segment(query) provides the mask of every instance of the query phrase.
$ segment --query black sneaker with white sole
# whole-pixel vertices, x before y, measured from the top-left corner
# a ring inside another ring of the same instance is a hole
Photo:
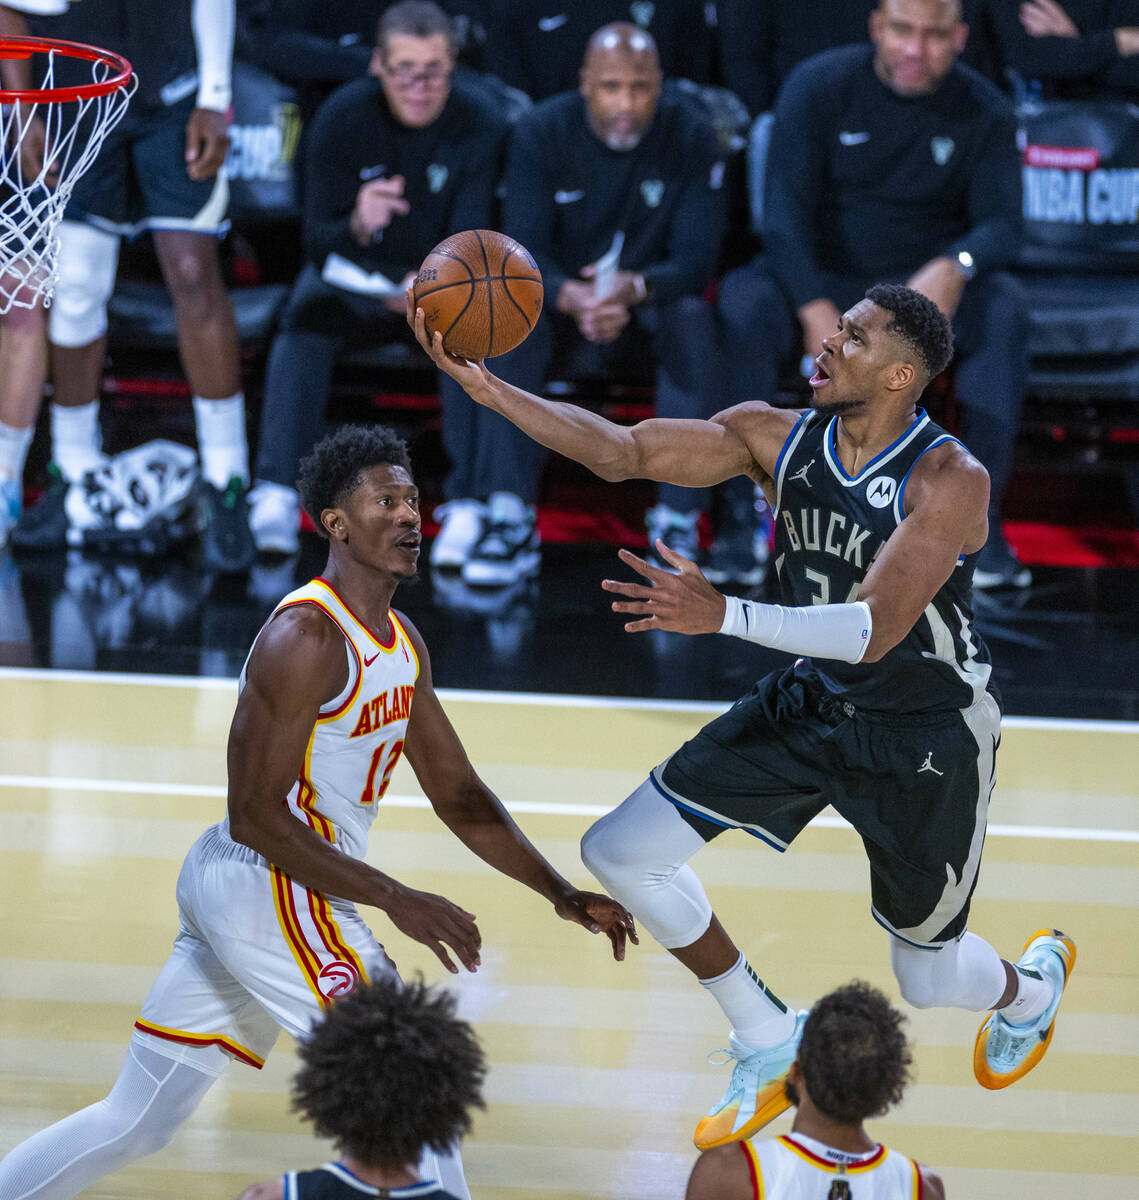
[[[474,587],[503,587],[536,573],[540,566],[540,541],[534,509],[512,493],[493,493],[488,502],[481,536],[461,569],[462,582]]]
[[[207,569],[228,573],[246,571],[256,559],[256,550],[249,524],[249,513],[246,484],[236,475],[230,478],[224,490],[206,481],[202,481],[200,502],[202,523],[201,538],[203,562]]]

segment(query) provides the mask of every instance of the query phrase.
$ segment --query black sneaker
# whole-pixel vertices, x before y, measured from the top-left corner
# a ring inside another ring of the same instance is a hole
[[[462,582],[474,587],[505,587],[538,572],[540,565],[540,542],[534,509],[512,493],[498,492],[489,496],[482,534],[461,570]]]
[[[66,512],[66,499],[69,486],[58,466],[53,463],[48,466],[49,481],[47,489],[36,503],[23,511],[11,532],[10,541],[14,548],[32,550],[52,550],[64,548],[68,543],[68,520]]]
[[[228,573],[246,571],[256,559],[256,549],[250,529],[246,486],[240,476],[231,476],[224,491],[203,480],[201,487],[202,543],[203,562],[207,569]]]
[[[675,568],[658,554],[655,541],[660,540],[671,550],[694,562],[699,562],[699,536],[698,525],[700,514],[698,509],[682,512],[659,502],[646,512],[646,528],[649,546],[646,558],[649,563],[664,570],[675,573]]]
[[[754,550],[754,539],[751,529],[741,528],[725,532],[713,542],[703,569],[705,577],[713,584],[726,584],[748,587],[758,585],[764,578],[766,567],[764,563],[757,562]]]
[[[974,587],[982,590],[1021,589],[1029,587],[1032,581],[1031,571],[1019,561],[998,528],[992,526],[988,540],[981,552],[974,567],[973,582]]]

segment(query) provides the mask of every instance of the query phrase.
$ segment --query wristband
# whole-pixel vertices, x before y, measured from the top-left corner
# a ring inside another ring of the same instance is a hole
[[[855,664],[863,659],[872,634],[872,621],[870,607],[864,602],[795,607],[763,604],[733,596],[725,596],[725,616],[719,632],[797,655],[834,659]]]

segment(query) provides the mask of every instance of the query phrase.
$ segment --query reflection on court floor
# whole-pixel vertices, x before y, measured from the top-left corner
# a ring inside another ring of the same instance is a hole
[[[11,670],[0,672],[0,810],[4,829],[0,857],[0,1153],[43,1125],[103,1096],[118,1070],[133,1018],[177,928],[173,881],[188,845],[224,808],[224,746],[236,688],[231,681],[149,679]],[[971,1048],[978,1017],[950,1011],[910,1012],[918,1081],[889,1120],[870,1123],[873,1134],[940,1169],[950,1194],[982,1200],[1029,1194],[1037,1200],[1139,1193],[1139,775],[1139,727],[1101,723],[1007,722],[973,927],[1009,954],[1039,925],[1054,924],[1076,937],[1080,957],[1051,1049],[1040,1068],[1009,1091],[987,1094],[972,1081]],[[557,919],[537,897],[484,867],[437,822],[402,763],[373,831],[370,861],[407,882],[448,896],[476,914],[485,939],[480,973],[455,981],[464,1015],[476,1022],[491,1059],[487,1106],[463,1152],[473,1194],[487,1200],[659,1200],[683,1196],[695,1119],[723,1089],[724,1073],[704,1059],[727,1039],[717,1008],[649,939],[624,965],[611,962],[604,943]],[[579,835],[716,709],[698,706],[444,692],[444,702],[480,771],[559,870],[585,884],[577,853]],[[869,916],[867,867],[856,834],[827,813],[783,856],[736,832],[719,839],[695,860],[718,914],[786,1001],[801,1005],[851,977],[868,979],[897,1000],[884,936]],[[295,1062],[290,1041],[282,1036],[263,1073],[235,1064],[165,1151],[102,1181],[86,1196],[229,1198],[249,1182],[326,1155],[288,1110],[286,1087]],[[375,911],[371,922],[404,974],[444,975],[431,953],[393,931]]]

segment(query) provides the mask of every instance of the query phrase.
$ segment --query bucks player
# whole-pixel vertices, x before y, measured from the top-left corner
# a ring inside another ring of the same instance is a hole
[[[626,429],[574,405],[547,402],[501,383],[484,366],[449,358],[408,307],[422,346],[479,402],[506,416],[532,437],[611,480],[645,477],[697,488],[745,474],[763,487],[776,514],[776,562],[786,606],[721,597],[690,561],[662,550],[675,575],[623,553],[646,583],[605,582],[632,631],[722,632],[803,656],[791,667],[773,673],[656,769],[626,801],[588,830],[582,845],[585,863],[717,1000],[731,1023],[732,1080],[724,1096],[699,1123],[695,1137],[702,1148],[749,1136],[787,1107],[781,1079],[794,1059],[806,1014],[793,1012],[766,986],[720,924],[687,860],[726,828],[741,828],[782,851],[825,805],[832,804],[860,831],[871,862],[873,915],[889,934],[892,965],[904,997],[915,1006],[991,1010],[978,1035],[973,1067],[984,1087],[1003,1088],[1031,1069],[1044,1053],[1076,951],[1070,939],[1051,931],[1034,934],[1015,965],[966,928],[969,904],[977,879],[1001,722],[987,650],[973,627],[969,580],[987,536],[988,475],[966,448],[932,422],[916,401],[952,355],[950,325],[931,300],[906,287],[879,285],[844,315],[818,358],[810,410],[792,413],[752,401],[705,420],[650,420]]]
[[[634,926],[622,906],[605,896],[579,891],[553,870],[476,773],[434,692],[429,658],[421,636],[390,604],[398,584],[415,576],[420,550],[419,498],[403,441],[384,428],[349,426],[324,439],[302,465],[301,489],[309,512],[330,543],[324,575],[284,597],[261,630],[244,667],[228,747],[228,811],[224,820],[204,831],[187,854],[176,888],[181,926],[172,951],[143,1004],[118,1081],[105,1099],[51,1126],[14,1148],[0,1165],[2,1200],[66,1200],[108,1172],[164,1146],[233,1058],[260,1069],[282,1028],[302,1041],[326,1006],[364,980],[395,978],[395,968],[356,906],[379,908],[386,921],[429,948],[452,973],[479,968],[480,934],[473,914],[446,898],[413,888],[363,862],[368,835],[397,761],[405,755],[435,811],[456,836],[484,861],[542,895],[558,916],[607,935],[619,960]],[[461,1200],[469,1197],[457,1151],[426,1154],[419,1172]]]

